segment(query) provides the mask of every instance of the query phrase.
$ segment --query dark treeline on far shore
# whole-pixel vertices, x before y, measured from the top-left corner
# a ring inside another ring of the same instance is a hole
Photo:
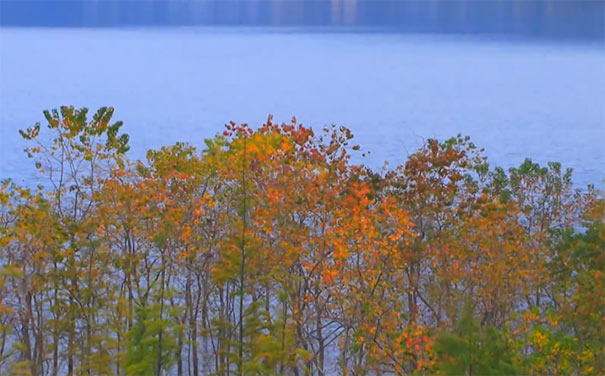
[[[520,37],[559,38],[602,40],[604,35],[604,16],[605,6],[603,0],[495,0],[491,1],[471,0],[287,0],[198,0],[186,1],[150,0],[146,1],[134,0],[56,0],[50,1],[28,0],[9,0],[0,2],[0,24],[5,26],[118,27],[147,26],[218,25],[243,26],[287,26],[313,28],[331,28],[335,30],[365,28],[396,32],[516,35]]]

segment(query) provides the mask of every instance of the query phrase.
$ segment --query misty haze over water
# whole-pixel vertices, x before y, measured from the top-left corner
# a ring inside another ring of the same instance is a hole
[[[259,125],[271,112],[278,121],[288,121],[292,115],[315,128],[334,123],[352,128],[357,142],[373,153],[363,161],[377,168],[386,158],[394,164],[402,162],[426,137],[446,138],[462,132],[486,150],[491,162],[508,167],[519,164],[527,155],[542,163],[553,159],[575,169],[575,182],[601,185],[605,174],[605,1],[587,0],[400,1],[364,0],[147,0],[47,1],[33,0],[0,0],[0,161],[0,178],[13,177],[29,181],[33,173],[17,131],[43,119],[41,110],[69,104],[91,108],[109,104],[116,108],[116,118],[125,121],[124,131],[131,135],[132,157],[143,158],[145,150],[181,140],[200,146],[203,139],[222,131],[222,125],[231,120]]]

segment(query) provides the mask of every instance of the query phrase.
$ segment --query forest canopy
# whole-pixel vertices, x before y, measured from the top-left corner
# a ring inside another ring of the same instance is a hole
[[[377,170],[351,162],[351,155],[363,152],[348,128],[332,126],[318,132],[295,121],[279,125],[270,117],[258,128],[232,123],[200,149],[185,142],[148,151],[146,161],[128,159],[129,139],[110,107],[100,108],[91,118],[85,108],[64,107],[43,113],[46,121],[20,132],[30,144],[25,151],[45,183],[35,189],[6,180],[0,184],[0,374],[31,375],[602,375],[605,371],[604,267],[605,261],[605,200],[595,187],[575,188],[571,171],[554,162],[543,167],[529,159],[516,168],[491,167],[481,149],[461,135],[445,140],[429,139],[401,165]]]

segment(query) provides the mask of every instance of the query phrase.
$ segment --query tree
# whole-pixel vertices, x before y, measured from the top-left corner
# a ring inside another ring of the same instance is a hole
[[[50,133],[37,125],[21,133],[31,144],[26,150],[45,182],[38,187],[21,187],[9,181],[0,183],[0,374],[133,375],[319,375],[546,374],[600,374],[604,372],[603,251],[603,199],[593,186],[581,191],[572,184],[571,173],[555,162],[543,167],[527,159],[518,169],[490,168],[482,152],[466,137],[458,136],[445,141],[429,140],[398,167],[377,171],[351,162],[351,154],[360,150],[347,127],[330,126],[318,132],[293,120],[286,124],[275,124],[270,116],[260,128],[232,123],[200,148],[183,142],[148,151],[145,161],[128,160],[128,136],[119,134],[122,123],[112,122],[113,108],[102,108],[88,120],[87,109],[64,108],[44,112]]]
[[[467,376],[478,375],[518,375],[523,374],[515,363],[513,351],[503,335],[491,327],[481,327],[473,317],[471,305],[467,305],[463,310],[459,319],[455,324],[453,332],[442,331],[437,337],[435,344],[436,365],[440,374],[449,375],[463,375]]]

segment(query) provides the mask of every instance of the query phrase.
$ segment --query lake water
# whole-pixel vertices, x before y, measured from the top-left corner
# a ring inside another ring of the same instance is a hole
[[[378,168],[385,159],[394,164],[403,162],[426,138],[446,138],[460,133],[471,136],[477,145],[484,147],[491,163],[508,167],[520,164],[526,156],[540,162],[559,161],[575,170],[575,181],[581,186],[592,182],[602,187],[605,174],[605,51],[601,37],[578,40],[560,40],[443,33],[386,32],[379,29],[331,29],[311,30],[295,26],[228,26],[147,27],[124,25],[116,27],[90,28],[0,27],[0,178],[12,177],[26,182],[35,180],[33,167],[22,151],[25,145],[16,131],[43,120],[42,110],[69,104],[95,109],[105,104],[116,107],[115,118],[125,121],[123,130],[131,135],[132,158],[143,158],[146,150],[184,140],[201,147],[203,139],[214,136],[230,120],[258,125],[271,113],[279,121],[288,121],[294,114],[298,120],[317,129],[332,123],[350,127],[363,148],[373,152],[362,161]]]

